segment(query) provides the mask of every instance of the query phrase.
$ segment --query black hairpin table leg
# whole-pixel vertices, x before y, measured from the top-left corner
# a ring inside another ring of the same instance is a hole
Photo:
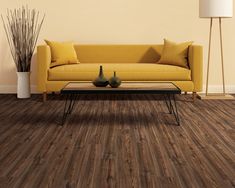
[[[172,106],[170,98],[170,95],[166,94],[165,96],[164,94],[164,99],[167,107],[170,114],[172,114]]]
[[[180,120],[178,111],[177,104],[175,97],[175,95],[173,94],[167,94],[165,95],[164,96],[165,102],[170,114],[174,113],[173,114],[174,116],[178,126],[180,126]]]
[[[64,108],[62,119],[61,125],[63,126],[69,114],[71,114],[73,110],[77,97],[77,95],[75,94],[67,94],[65,103]]]

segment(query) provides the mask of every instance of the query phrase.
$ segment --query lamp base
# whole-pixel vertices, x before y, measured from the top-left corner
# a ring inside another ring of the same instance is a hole
[[[198,94],[198,98],[202,100],[235,100],[235,97],[231,95],[227,94],[224,94],[226,95],[216,93],[212,94],[211,93],[209,94]]]

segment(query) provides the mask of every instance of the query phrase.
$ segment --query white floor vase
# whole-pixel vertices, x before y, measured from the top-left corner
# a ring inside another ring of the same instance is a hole
[[[18,80],[17,85],[17,98],[22,98],[20,99],[26,98],[30,98],[31,94],[30,89],[30,72],[17,72],[17,76]]]

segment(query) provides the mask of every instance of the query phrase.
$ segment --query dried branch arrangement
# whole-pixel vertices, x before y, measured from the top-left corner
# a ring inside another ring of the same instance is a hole
[[[37,41],[45,16],[45,14],[39,22],[39,12],[34,9],[29,11],[28,7],[22,7],[22,8],[11,10],[7,10],[6,21],[4,21],[2,14],[1,16],[9,45],[12,56],[16,65],[18,73],[19,72],[29,72],[30,70],[31,60]]]

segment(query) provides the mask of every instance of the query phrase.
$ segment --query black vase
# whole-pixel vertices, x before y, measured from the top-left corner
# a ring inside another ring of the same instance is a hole
[[[93,84],[97,87],[105,87],[109,84],[108,80],[104,77],[103,71],[103,67],[101,65],[100,67],[99,75],[93,82]]]
[[[110,78],[109,83],[112,88],[116,88],[120,86],[121,84],[121,80],[116,76],[116,72],[114,70],[114,76]]]

